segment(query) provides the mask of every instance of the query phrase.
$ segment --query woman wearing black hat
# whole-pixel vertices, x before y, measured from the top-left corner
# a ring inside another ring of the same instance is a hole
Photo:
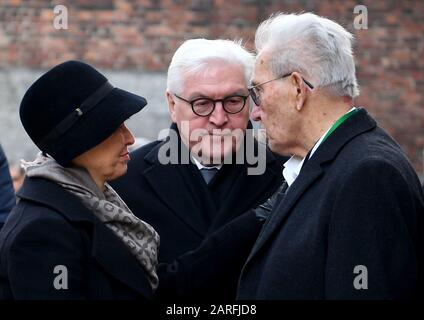
[[[149,298],[158,284],[156,269],[156,258],[159,236],[151,226],[136,217],[106,182],[125,174],[129,157],[127,147],[134,143],[134,138],[124,124],[125,120],[146,106],[146,99],[111,86],[105,77],[84,62],[68,61],[55,67],[42,76],[28,89],[21,103],[20,112],[21,121],[28,134],[42,152],[34,161],[24,163],[27,178],[18,195],[20,201],[13,211],[0,236],[0,297],[4,299],[47,299],[51,298],[92,299]]]
[[[151,299],[156,291],[156,297],[165,298],[182,297],[196,298],[196,292],[204,290],[213,292],[217,277],[235,278],[234,271],[238,274],[247,256],[246,243],[253,243],[261,227],[261,221],[251,212],[241,216],[206,240],[200,248],[181,257],[172,264],[157,266],[157,255],[159,244],[159,236],[151,226],[135,216],[107,182],[125,174],[129,157],[127,147],[134,143],[134,138],[123,122],[144,107],[146,99],[111,86],[105,77],[89,65],[73,60],[56,66],[38,79],[27,91],[20,105],[20,117],[26,132],[42,152],[33,162],[25,162],[26,178],[18,194],[19,201],[0,233],[0,299]],[[157,271],[160,275],[160,290],[156,290],[159,283]]]

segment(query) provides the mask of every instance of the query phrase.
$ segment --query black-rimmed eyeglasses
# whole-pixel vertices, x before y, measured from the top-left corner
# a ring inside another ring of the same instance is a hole
[[[258,106],[260,106],[261,102],[259,93],[257,89],[258,87],[270,82],[277,80],[282,79],[291,75],[293,72],[289,73],[288,73],[281,76],[255,85],[248,88],[249,94],[252,98],[253,102]],[[307,86],[311,89],[314,89],[314,86],[308,81],[302,77],[302,79]]]
[[[191,101],[183,98],[174,93],[173,94],[174,96],[191,105],[192,110],[196,115],[204,117],[208,116],[214,112],[215,106],[217,102],[221,102],[224,110],[230,114],[234,114],[238,113],[242,111],[246,103],[246,101],[249,95],[245,96],[241,95],[233,95],[220,99],[215,100],[210,98],[197,98]]]

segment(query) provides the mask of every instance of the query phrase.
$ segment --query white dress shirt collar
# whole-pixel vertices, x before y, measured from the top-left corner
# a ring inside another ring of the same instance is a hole
[[[289,187],[296,179],[299,174],[302,167],[305,159],[303,157],[303,159],[298,156],[294,155],[288,161],[284,163],[283,175]],[[309,160],[322,143],[324,138],[332,126],[330,126],[324,133],[317,142],[312,149],[311,154],[310,152],[309,158]],[[347,112],[348,113],[356,109],[356,107],[354,107]]]
[[[197,158],[192,156],[193,157],[191,157],[194,163],[198,168],[199,170],[204,169],[215,169],[215,168],[219,170],[221,169],[222,165],[222,164],[214,166],[205,166],[202,164],[200,162]]]

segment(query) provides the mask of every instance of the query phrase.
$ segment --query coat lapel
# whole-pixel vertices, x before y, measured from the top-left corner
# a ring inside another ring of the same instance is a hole
[[[262,231],[257,240],[247,261],[247,264],[252,258],[264,245],[270,238],[275,231],[282,229],[280,227],[289,216],[293,207],[301,197],[315,182],[319,178],[324,175],[328,167],[325,164],[333,161],[343,146],[357,136],[376,127],[376,123],[367,113],[365,109],[361,109],[349,118],[336,130],[328,138],[317,150],[311,159],[305,165],[298,177],[287,191],[286,195],[273,211],[271,215],[263,227]]]
[[[152,298],[153,294],[150,284],[148,281],[148,275],[137,260],[125,246],[123,242],[105,226],[98,220],[93,231],[93,238],[92,255],[102,266],[106,271],[125,284],[150,299]]]
[[[93,225],[92,240],[92,257],[110,274],[117,279],[138,292],[147,298],[152,298],[152,290],[147,279],[147,275],[142,267],[136,259],[125,246],[123,242],[109,229],[73,195],[65,190],[55,183],[45,179],[37,178],[26,178],[23,186],[18,195],[21,198],[37,202],[54,209],[71,222],[85,222]]]

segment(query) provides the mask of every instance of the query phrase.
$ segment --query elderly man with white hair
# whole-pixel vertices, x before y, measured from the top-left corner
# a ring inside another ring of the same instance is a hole
[[[422,296],[424,251],[424,201],[418,178],[401,148],[376,122],[364,108],[356,107],[353,100],[359,94],[351,45],[352,35],[337,23],[310,13],[298,14],[278,14],[262,23],[255,34],[257,54],[250,91],[255,104],[253,118],[261,121],[266,129],[270,149],[277,153],[292,156],[284,165],[283,174],[287,182],[244,267],[239,282],[238,299],[376,299],[411,298]]]

